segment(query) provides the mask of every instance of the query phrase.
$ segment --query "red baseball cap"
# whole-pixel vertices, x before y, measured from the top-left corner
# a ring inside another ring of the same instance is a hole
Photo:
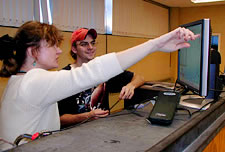
[[[93,39],[96,39],[97,37],[97,33],[95,29],[91,29],[82,28],[75,30],[72,35],[71,38],[71,44],[72,44],[76,41],[80,41],[85,39],[87,35],[88,34],[92,35]]]

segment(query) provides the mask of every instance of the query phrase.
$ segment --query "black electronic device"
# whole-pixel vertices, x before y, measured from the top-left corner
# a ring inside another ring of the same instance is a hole
[[[196,21],[186,24],[180,26],[184,27],[190,30],[195,34],[199,34],[200,38],[196,39],[195,41],[191,41],[189,42],[191,46],[188,48],[183,48],[178,51],[178,76],[177,81],[180,85],[184,86],[185,91],[182,93],[184,94],[189,91],[191,91],[195,94],[205,97],[208,95],[210,79],[210,48],[211,32],[210,19],[204,19]]]
[[[153,124],[165,125],[169,125],[172,123],[176,110],[177,106],[179,103],[180,98],[180,94],[176,92],[164,91],[160,92],[159,93],[154,106],[152,110],[146,120],[149,122],[151,122]]]

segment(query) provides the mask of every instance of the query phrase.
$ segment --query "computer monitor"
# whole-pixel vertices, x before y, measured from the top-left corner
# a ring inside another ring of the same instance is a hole
[[[183,86],[184,86],[184,92],[191,91],[195,94],[196,94],[200,96],[205,97],[207,96],[209,91],[210,63],[210,40],[211,38],[210,19],[203,19],[197,21],[182,25],[180,26],[186,28],[190,30],[195,34],[199,34],[200,38],[197,39],[189,42],[191,46],[188,48],[184,48],[179,50],[178,53],[178,74],[177,83]]]

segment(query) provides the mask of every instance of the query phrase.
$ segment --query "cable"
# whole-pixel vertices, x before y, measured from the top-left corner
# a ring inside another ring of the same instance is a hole
[[[95,116],[91,117],[90,117],[86,119],[81,122],[71,126],[58,130],[52,131],[50,132],[54,133],[52,132],[57,132],[65,130],[76,127],[86,122],[94,117]],[[121,100],[122,99],[118,99],[113,105],[110,109],[109,107],[109,110],[110,112],[112,108],[113,109]]]
[[[187,109],[183,107],[177,107],[176,110],[183,110],[188,112],[190,119],[192,116],[192,114],[189,109]]]
[[[136,108],[131,110],[131,113],[136,115],[140,117],[144,117],[143,116],[137,113],[136,112],[138,108],[141,104],[143,101],[139,103],[136,107]],[[146,100],[145,98],[144,102]]]
[[[131,112],[125,113],[123,113],[106,116],[109,117],[114,117],[124,115],[130,114],[134,114],[138,116],[143,117],[143,116],[137,113],[135,113],[138,108],[142,103],[146,101],[154,100],[156,99],[144,99],[146,100],[142,100],[136,107],[136,108],[129,110]],[[118,105],[118,101],[110,108],[111,110],[113,106],[114,107],[117,103]]]
[[[156,100],[154,99],[146,99],[142,101],[136,106],[136,108],[131,110],[131,114],[132,113],[140,117],[144,117],[143,116],[137,113],[136,112],[139,106],[143,103],[147,101],[151,102],[149,101],[152,100]]]
[[[90,117],[82,121],[81,122],[71,126],[64,128],[59,130],[51,131],[52,133],[61,131],[65,130],[76,127],[88,121],[94,117],[95,116],[91,117]],[[113,103],[113,106],[108,110],[111,111],[111,109],[115,107],[121,100],[122,99],[118,99],[114,105]]]
[[[174,85],[173,91],[175,92],[176,90],[177,79]]]
[[[219,90],[213,89],[209,89],[209,91],[220,92],[225,92],[225,90]]]
[[[121,100],[122,99],[118,99],[109,110],[110,112],[112,108],[118,104]]]
[[[26,139],[31,140],[29,141],[35,140],[42,137],[47,136],[52,134],[52,132],[50,131],[45,131],[41,132],[37,132],[34,134],[33,135],[29,134],[23,134],[18,136],[14,141],[14,145],[18,146],[21,140]]]
[[[192,115],[196,113],[201,112],[203,108],[210,104],[214,103],[216,101],[213,101],[215,100],[211,101],[204,105],[199,109],[198,110],[193,112]]]
[[[176,80],[173,90],[175,92],[180,92],[182,94],[185,90],[185,86],[179,85],[181,86],[177,87],[178,81],[179,80]],[[178,88],[180,90],[175,90]],[[183,90],[182,91],[182,89],[183,89]]]
[[[58,130],[50,131],[53,133],[61,131],[67,130],[71,128],[73,128],[79,126],[84,123],[88,121],[94,117],[95,116],[91,117],[90,117],[82,121],[81,122],[71,126]],[[118,100],[117,100],[115,104],[109,109],[109,111],[121,101],[120,99]]]
[[[118,99],[112,106],[109,110],[111,114],[111,109],[115,107],[121,100],[122,99]],[[121,115],[126,115],[124,114],[121,114],[117,115],[112,115],[114,116],[110,115],[106,117],[113,117]],[[129,112],[128,114],[130,114]]]
[[[16,145],[12,143],[1,138],[0,137],[0,141],[4,141],[2,142],[9,144],[13,146],[14,146]]]
[[[50,135],[54,133],[66,130],[72,128],[76,127],[84,123],[93,118],[94,117],[90,117],[84,120],[79,123],[76,124],[62,129],[50,131],[44,131],[39,133],[39,132],[36,133],[32,135],[30,134],[25,134],[18,136],[14,142],[15,145],[18,146],[19,142],[24,139],[27,139],[33,141],[31,140],[36,140],[36,139]]]
[[[28,134],[24,134],[19,136],[15,139],[14,143],[17,147],[18,146],[20,141],[24,139],[28,139],[31,140],[32,136],[33,135]]]

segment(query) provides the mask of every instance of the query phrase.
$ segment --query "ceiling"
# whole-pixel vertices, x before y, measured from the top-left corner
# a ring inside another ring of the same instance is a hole
[[[190,1],[192,0],[151,0],[161,4],[165,5],[169,7],[191,7],[202,6],[217,5],[221,5],[221,4],[225,5],[225,1],[221,2],[215,2],[205,3],[195,4]]]

